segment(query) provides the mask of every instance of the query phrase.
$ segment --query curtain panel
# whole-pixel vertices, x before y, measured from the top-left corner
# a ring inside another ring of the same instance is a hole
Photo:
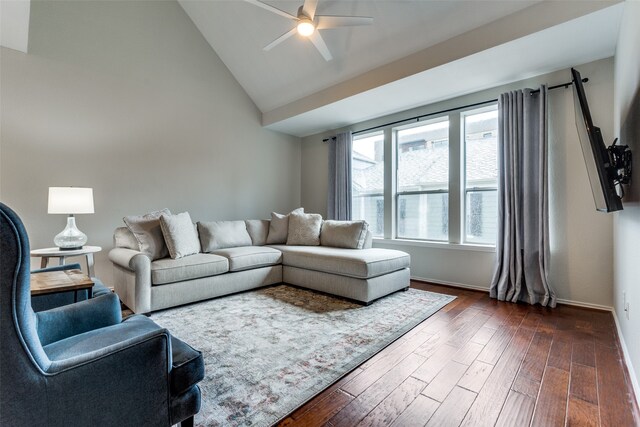
[[[350,132],[345,132],[337,135],[336,138],[329,141],[329,163],[328,186],[327,218],[335,220],[350,220],[352,215],[352,179],[351,166],[352,144],[352,136]]]
[[[552,307],[556,306],[556,296],[548,282],[549,264],[548,158],[548,114],[547,87],[543,85],[537,94],[530,89],[514,91],[502,94],[499,99],[498,180],[498,238],[496,248],[496,264],[489,295],[499,300],[515,302],[520,301]]]

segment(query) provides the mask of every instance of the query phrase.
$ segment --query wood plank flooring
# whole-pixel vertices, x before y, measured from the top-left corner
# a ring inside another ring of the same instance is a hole
[[[521,304],[502,303],[491,299],[484,293],[412,281],[412,287],[457,296],[458,298],[283,420],[279,426],[389,426],[400,427],[423,426],[608,426],[623,427],[640,426],[640,419],[611,313],[565,306],[549,309]]]

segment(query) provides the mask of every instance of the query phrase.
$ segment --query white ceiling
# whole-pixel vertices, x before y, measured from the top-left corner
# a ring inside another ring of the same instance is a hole
[[[268,52],[262,51],[263,47],[293,27],[291,21],[241,0],[206,1],[178,0],[203,35],[261,111],[268,111],[405,56],[490,22],[535,3],[534,1],[435,1],[413,0],[393,1],[351,0],[347,1],[319,0],[316,14],[370,16],[375,19],[372,26],[322,30],[321,33],[334,57],[332,61],[326,62],[309,41],[296,35]],[[304,0],[263,0],[269,4],[294,15]]]
[[[30,14],[30,0],[0,0],[0,46],[20,51],[26,53],[28,46],[29,18]]]
[[[331,129],[336,129],[378,117],[502,85],[612,56],[615,52],[619,26],[624,4],[619,4],[533,34],[497,46],[360,93],[296,114],[290,114],[281,120],[275,120],[266,127],[271,129],[298,136],[308,136]]]
[[[335,59],[327,63],[307,40],[292,38],[267,53],[261,48],[292,27],[290,21],[240,0],[205,1],[179,0],[181,5],[219,56],[263,113],[263,122],[268,128],[299,136],[305,136],[399,111],[526,78],[613,55],[623,6],[606,7],[618,2],[528,1],[432,1],[425,0],[379,1],[364,0],[338,1],[320,0],[317,14],[373,16],[375,25],[323,31],[323,35]],[[294,14],[301,1],[266,1],[271,5]]]

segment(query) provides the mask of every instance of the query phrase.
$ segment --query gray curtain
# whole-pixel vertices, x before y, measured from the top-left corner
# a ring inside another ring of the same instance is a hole
[[[352,213],[351,161],[352,143],[352,136],[350,132],[339,133],[334,139],[329,140],[329,165],[328,192],[327,215],[328,219],[341,220],[350,220]]]
[[[490,291],[491,297],[504,301],[521,301],[555,307],[556,297],[548,282],[549,258],[548,168],[547,154],[548,134],[547,86],[541,86],[539,93],[532,93],[531,88],[502,94],[499,99],[499,134],[498,149],[499,153],[498,190],[498,239],[496,249],[496,265]]]

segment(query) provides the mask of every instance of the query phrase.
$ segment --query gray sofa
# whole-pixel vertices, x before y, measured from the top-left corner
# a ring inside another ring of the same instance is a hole
[[[145,313],[216,297],[280,283],[286,283],[350,299],[366,304],[393,292],[408,288],[410,277],[410,258],[408,253],[394,250],[371,248],[371,235],[367,236],[363,249],[348,249],[323,246],[256,245],[225,248],[192,255],[177,259],[165,258],[154,260],[138,250],[138,243],[127,227],[116,228],[114,236],[114,248],[108,253],[114,267],[115,290],[125,304],[136,313]],[[267,235],[270,221],[253,221],[247,229],[254,243],[263,243],[264,239],[254,238],[254,234]],[[256,224],[260,224],[267,229],[256,230]]]

